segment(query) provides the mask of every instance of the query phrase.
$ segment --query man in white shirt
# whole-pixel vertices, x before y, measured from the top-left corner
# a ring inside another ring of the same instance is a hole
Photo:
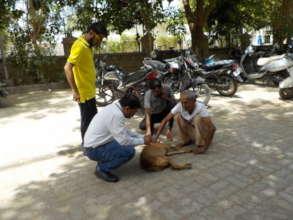
[[[183,142],[177,146],[182,147],[194,143],[196,144],[197,148],[195,148],[193,152],[196,154],[205,152],[212,141],[214,134],[216,129],[209,116],[206,107],[203,103],[197,102],[196,101],[197,96],[194,92],[187,90],[180,93],[180,101],[171,111],[164,119],[160,124],[155,139],[157,140],[165,126],[168,121],[175,117],[176,122],[178,130],[180,134],[182,141]]]
[[[109,182],[115,182],[119,181],[119,177],[110,172],[111,170],[119,167],[133,158],[135,154],[134,146],[138,145],[149,144],[152,139],[150,135],[146,135],[144,136],[130,130],[125,127],[125,118],[132,118],[140,106],[139,99],[134,95],[126,95],[119,100],[105,107],[104,109],[94,116],[84,136],[84,148],[85,154],[88,158],[97,162],[95,173],[97,177]]]

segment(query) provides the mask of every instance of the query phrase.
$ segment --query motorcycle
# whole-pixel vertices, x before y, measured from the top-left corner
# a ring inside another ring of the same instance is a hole
[[[96,90],[96,102],[97,106],[103,106],[107,105],[111,103],[118,98],[121,98],[124,94],[128,93],[132,93],[138,96],[141,102],[143,102],[143,96],[147,89],[147,81],[156,77],[156,71],[150,70],[141,70],[134,72],[130,73],[126,72],[114,65],[107,65],[103,60],[99,59],[95,63],[97,71]]]
[[[197,63],[197,65],[189,65],[194,68],[193,69],[193,73],[194,77],[198,77],[199,76],[203,78],[206,82],[209,87],[216,90],[220,95],[225,96],[232,96],[236,93],[238,88],[238,84],[236,80],[236,78],[239,74],[234,72],[237,68],[237,62],[236,64],[234,60],[226,60],[214,61],[207,64],[202,63],[197,60],[193,55],[191,60],[190,58],[189,62]]]
[[[2,98],[3,99],[7,97],[8,96],[8,92],[2,87],[4,87],[7,85],[5,83],[1,83],[0,81],[0,103]]]
[[[227,74],[232,76],[237,82],[243,82],[243,80],[240,75],[241,73],[238,62],[240,61],[236,61],[239,59],[239,54],[237,58],[234,54],[233,58],[235,59],[217,60],[213,57],[216,55],[211,55],[211,56],[205,59],[201,62],[202,65],[206,65],[208,67],[207,69],[211,68],[216,69],[226,68],[228,69]]]
[[[150,70],[151,69],[158,71],[157,77],[161,80],[163,85],[172,89],[173,92],[179,92],[190,88],[194,90],[197,94],[202,102],[207,106],[210,99],[210,89],[203,78],[199,77],[193,78],[191,74],[191,70],[189,65],[195,65],[189,62],[187,56],[182,53],[179,57],[168,59],[163,60],[163,62],[155,59],[145,58],[143,62],[145,68]]]
[[[258,60],[258,64],[261,68],[261,71],[274,73],[276,72],[285,71],[289,75],[279,83],[279,94],[281,99],[288,99],[293,98],[293,55],[292,53],[288,53],[278,56],[274,56],[266,58],[261,58]]]
[[[253,81],[260,80],[264,82],[262,83],[272,86],[278,86],[281,81],[288,77],[288,73],[285,69],[281,69],[278,71],[270,71],[270,69],[266,69],[262,67],[261,63],[258,63],[258,59],[259,60],[266,57],[271,57],[276,54],[278,53],[278,46],[274,45],[273,49],[269,52],[261,51],[255,51],[255,49],[250,45],[245,51],[245,52],[242,56],[240,62],[240,66],[237,68],[237,72],[240,72],[240,77],[241,77],[243,81]]]

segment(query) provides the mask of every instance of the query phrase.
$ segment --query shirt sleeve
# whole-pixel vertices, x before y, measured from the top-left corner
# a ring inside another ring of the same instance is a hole
[[[81,56],[82,51],[82,47],[79,45],[77,41],[72,45],[72,46],[70,54],[67,60],[67,62],[71,63],[72,64],[77,64]]]
[[[144,138],[144,135],[138,133],[128,129],[128,132],[129,136],[134,137]]]
[[[144,108],[151,108],[151,90],[149,90],[145,93],[144,100]]]
[[[202,104],[199,112],[199,116],[204,117],[208,117],[209,116],[208,111],[205,105],[203,104]]]
[[[129,132],[130,130],[125,127],[125,120],[123,117],[123,116],[118,115],[114,115],[110,123],[108,123],[108,128],[111,133],[116,141],[123,146],[140,145],[144,144],[144,138],[140,136],[136,136],[136,137],[131,136]],[[135,132],[131,132],[132,134]]]
[[[181,111],[181,103],[180,102],[178,103],[172,108],[171,113],[175,115],[176,114],[180,113]]]

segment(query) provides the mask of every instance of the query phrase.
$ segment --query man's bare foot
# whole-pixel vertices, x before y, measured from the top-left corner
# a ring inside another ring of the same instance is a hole
[[[199,145],[196,149],[193,150],[193,153],[196,154],[202,154],[206,152],[208,148],[209,147]]]
[[[193,141],[189,141],[185,143],[182,143],[175,145],[177,148],[181,148],[191,144],[193,143]]]

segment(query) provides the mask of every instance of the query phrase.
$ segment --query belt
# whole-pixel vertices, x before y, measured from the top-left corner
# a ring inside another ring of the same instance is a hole
[[[93,147],[83,147],[82,149],[84,153],[86,153],[94,149]]]

